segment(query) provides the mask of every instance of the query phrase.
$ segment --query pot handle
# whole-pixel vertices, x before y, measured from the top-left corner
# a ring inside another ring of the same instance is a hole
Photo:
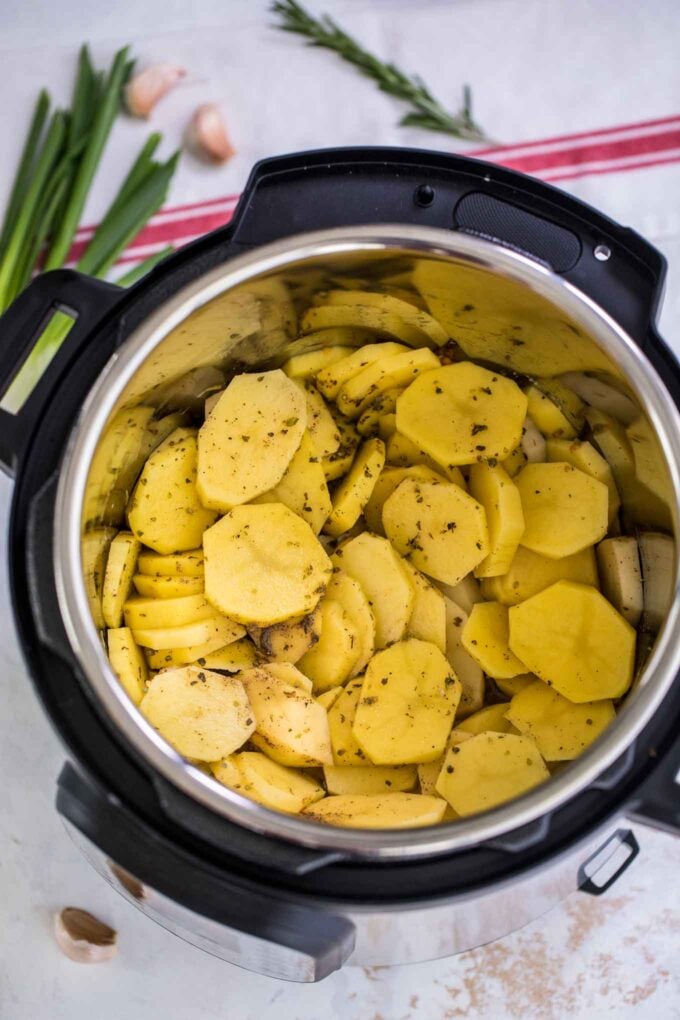
[[[680,741],[677,741],[664,755],[645,783],[639,797],[627,815],[633,820],[665,831],[680,837]]]
[[[319,981],[344,965],[355,947],[355,927],[348,918],[293,902],[284,895],[274,897],[268,890],[266,867],[263,871],[263,888],[239,879],[212,861],[197,860],[189,848],[165,839],[161,831],[150,827],[112,795],[105,792],[67,762],[58,779],[57,810],[74,829],[73,838],[100,873],[121,891],[121,886],[140,909],[191,942],[232,963],[278,979],[308,982]]]
[[[22,292],[0,319],[0,469],[12,476],[32,429],[32,425],[39,417],[58,376],[78,352],[94,328],[118,300],[124,291],[115,285],[87,277],[72,270],[56,270],[38,277]],[[34,383],[29,382],[18,391],[16,384],[24,365],[51,321],[53,325],[52,350],[45,353],[45,366]],[[57,323],[53,316],[59,312],[66,317]]]

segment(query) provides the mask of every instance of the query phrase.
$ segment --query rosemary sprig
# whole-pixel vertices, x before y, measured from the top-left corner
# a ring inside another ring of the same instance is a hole
[[[409,103],[412,109],[401,118],[400,125],[421,127],[428,130],[445,133],[469,141],[488,143],[490,140],[479,125],[474,122],[471,109],[471,94],[469,86],[464,86],[462,107],[455,115],[447,111],[431,93],[419,76],[408,76],[391,63],[385,63],[367,51],[327,14],[316,19],[296,0],[274,0],[270,10],[281,19],[277,27],[285,31],[301,35],[308,39],[308,45],[330,49],[376,83],[381,91]]]

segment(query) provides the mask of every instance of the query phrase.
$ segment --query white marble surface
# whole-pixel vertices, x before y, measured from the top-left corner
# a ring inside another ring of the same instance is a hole
[[[64,755],[34,696],[14,639],[6,577],[6,526],[11,485],[0,477],[0,603],[2,696],[0,719],[0,1020],[265,1020],[414,1020],[534,1018],[541,1020],[680,1017],[680,898],[677,880],[680,844],[660,833],[637,828],[642,854],[611,893],[597,900],[575,894],[563,907],[504,941],[451,960],[395,969],[348,969],[316,987],[290,986],[243,972],[207,956],[147,920],[99,879],[70,843],[53,809],[54,782]],[[416,23],[412,5],[401,0],[329,0],[315,5],[361,21],[373,43],[404,55],[450,93],[467,76],[486,108],[488,127],[504,138],[534,137],[678,112],[677,44],[680,8],[674,0],[654,0],[642,9],[630,0],[470,0],[421,2]],[[214,40],[209,56],[255,75],[251,59],[281,57],[281,41],[260,34],[265,5],[261,0],[120,0],[114,5],[85,5],[79,0],[3,0],[0,46],[6,71],[0,115],[3,136],[16,146],[36,82],[65,81],[73,50],[86,34],[105,52],[131,37],[144,58],[198,45],[207,25]],[[231,96],[243,154],[212,194],[239,190],[250,162],[270,152],[360,141],[436,145],[439,139],[391,130],[395,110],[367,87],[360,87],[360,107],[337,104],[338,91],[355,88],[354,78],[321,55],[296,53],[286,73],[305,59],[316,61],[315,95],[302,113],[289,106],[277,120],[263,98],[255,112],[268,111],[270,135],[247,131],[243,111],[249,103],[245,88]],[[676,349],[680,349],[680,219],[677,209],[677,173],[649,181],[647,172],[574,182],[572,190],[649,235],[672,259],[663,326]],[[111,965],[86,968],[62,957],[51,938],[51,912],[69,903],[91,909],[119,930],[120,954]],[[522,42],[537,38],[536,58],[553,89],[523,73]],[[435,26],[456,59],[431,62],[422,56]],[[212,185],[187,173],[173,199],[207,196]],[[478,70],[492,66],[518,87],[513,100]],[[0,195],[5,190],[16,153],[8,143],[0,153]],[[567,36],[574,45],[569,67],[552,75]],[[106,183],[93,197],[93,216],[104,202]],[[586,86],[609,76],[610,90]],[[329,125],[324,110],[341,112]],[[572,109],[587,98],[587,113]],[[127,152],[123,135],[114,144]]]

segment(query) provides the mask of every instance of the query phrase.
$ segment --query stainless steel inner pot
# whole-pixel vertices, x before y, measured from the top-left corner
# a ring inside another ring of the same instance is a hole
[[[339,229],[301,235],[263,247],[236,258],[182,289],[133,333],[111,359],[93,387],[75,426],[64,458],[55,517],[55,568],[60,606],[70,640],[90,685],[105,712],[152,768],[206,807],[248,828],[314,848],[332,848],[374,860],[423,857],[473,846],[537,819],[588,786],[621,755],[654,713],[680,668],[679,604],[675,597],[645,667],[614,723],[585,754],[548,782],[510,804],[463,821],[410,831],[372,831],[335,828],[274,812],[222,786],[200,769],[184,761],[146,721],[127,697],[113,673],[89,609],[81,557],[81,532],[96,521],[83,519],[87,499],[107,492],[107,464],[94,459],[110,419],[119,409],[144,404],[170,409],[190,400],[198,368],[225,371],[262,364],[273,365],[311,344],[297,335],[296,314],[316,292],[338,282],[360,287],[376,286],[387,279],[400,289],[418,286],[433,311],[466,351],[526,373],[533,357],[535,374],[549,374],[541,365],[544,355],[558,371],[581,369],[611,376],[637,400],[657,434],[670,489],[672,528],[677,533],[680,484],[680,417],[664,385],[639,348],[601,308],[543,265],[481,238],[435,229],[388,225]],[[125,505],[119,493],[109,493],[106,515],[105,523],[121,523]],[[220,373],[203,374],[209,385]]]

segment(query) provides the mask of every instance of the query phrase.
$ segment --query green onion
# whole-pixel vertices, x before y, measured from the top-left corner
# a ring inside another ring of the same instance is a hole
[[[0,236],[0,253],[6,248],[18,217],[20,208],[29,186],[30,174],[35,158],[37,148],[49,112],[50,100],[47,91],[43,89],[40,93],[37,101],[29,130],[14,180]]]
[[[172,245],[167,245],[157,252],[152,254],[119,277],[115,282],[118,286],[125,287],[132,286],[140,280],[158,264],[171,254],[173,253],[174,249]]]
[[[115,218],[135,190],[159,164],[151,159],[162,139],[161,134],[156,132],[151,134],[145,143],[118,192],[116,196],[100,224],[99,229],[106,228]]]

